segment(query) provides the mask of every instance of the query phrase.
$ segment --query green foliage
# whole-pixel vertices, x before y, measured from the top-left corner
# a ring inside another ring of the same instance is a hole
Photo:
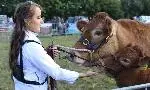
[[[143,0],[143,4],[144,8],[141,14],[144,15],[150,15],[150,0]]]
[[[121,0],[122,8],[125,14],[124,13],[125,17],[130,18],[132,18],[134,16],[146,15],[150,15],[150,11],[149,13],[150,9],[149,6],[150,8],[150,1],[148,0]]]
[[[18,3],[24,1],[22,0],[0,0],[0,15],[4,14],[9,16],[10,17],[13,15],[15,8],[17,4]]]
[[[96,7],[100,9],[95,11],[98,12],[96,11],[100,11],[107,12],[111,17],[115,19],[122,18],[123,16],[123,12],[121,8],[121,4],[120,0],[95,0],[96,5],[94,6],[98,6]]]
[[[43,15],[46,19],[50,19],[54,16],[59,16],[65,19],[69,16],[76,16],[80,15],[91,16],[95,14],[97,12],[107,12],[113,19],[126,18],[132,18],[133,16],[146,15],[150,15],[150,1],[148,0],[43,0],[31,0],[39,4],[43,7]],[[25,0],[0,0],[0,14],[5,14],[9,16],[9,17],[14,15],[13,14],[17,3],[18,4],[20,2],[27,1]]]
[[[95,14],[97,12],[102,11],[107,12],[114,18],[118,18],[123,17],[123,13],[121,9],[121,5],[120,1],[116,0],[118,1],[110,0],[67,0],[69,1],[61,0],[51,0],[48,2],[45,1],[45,5],[42,1],[41,6],[42,4],[46,12],[45,14],[46,18],[54,16],[58,16],[66,18],[69,16],[83,15],[87,16],[91,16]]]

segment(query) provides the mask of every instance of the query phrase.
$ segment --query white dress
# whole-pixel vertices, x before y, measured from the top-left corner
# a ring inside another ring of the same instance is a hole
[[[23,59],[23,66],[24,78],[27,80],[32,81],[36,81],[40,83],[44,82],[47,75],[50,76],[56,80],[63,80],[69,83],[69,84],[73,84],[79,76],[79,73],[74,71],[67,70],[62,68],[57,64],[53,61],[53,60],[47,53],[42,46],[43,45],[38,44],[34,42],[30,42],[23,45],[22,49]],[[26,84],[19,81],[14,77],[13,78],[15,86],[15,90],[47,90],[48,85],[46,81],[43,85],[38,85]],[[26,40],[33,40],[37,42],[41,43],[39,39],[36,36],[36,34],[30,31],[26,31],[25,41]],[[20,54],[18,58],[18,63],[20,63]]]

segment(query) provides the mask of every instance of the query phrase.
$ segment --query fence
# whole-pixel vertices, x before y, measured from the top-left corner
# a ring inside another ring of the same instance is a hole
[[[113,89],[111,90],[138,90],[140,89],[145,90],[143,89],[147,90],[150,90],[150,83],[145,83],[147,84],[143,84],[131,86],[121,88]]]
[[[39,34],[39,36],[48,36],[57,35],[61,35],[63,34],[59,32],[58,28],[52,28],[52,26],[47,26],[49,27],[42,27],[40,28],[41,30]],[[0,30],[0,41],[9,41],[11,39],[11,35],[13,30]]]
[[[11,37],[11,33],[13,32],[10,31],[0,31],[0,41],[9,41]]]
[[[47,26],[46,25],[42,27],[41,26],[41,30],[40,35],[51,35],[49,36],[54,35],[64,35],[67,28],[66,27],[64,23],[63,22],[60,26],[58,23],[51,23],[51,25]]]

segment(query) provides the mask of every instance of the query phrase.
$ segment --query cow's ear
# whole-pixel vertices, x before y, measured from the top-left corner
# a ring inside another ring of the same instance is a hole
[[[144,57],[144,54],[143,49],[136,45],[137,46],[133,46],[133,49],[136,50],[136,51],[139,55],[139,57]]]
[[[77,27],[82,33],[83,31],[83,27],[85,27],[85,24],[86,26],[88,22],[86,21],[78,21],[77,23]]]
[[[109,16],[108,13],[104,12],[97,12],[94,17],[98,19],[105,19],[107,15],[108,16]]]

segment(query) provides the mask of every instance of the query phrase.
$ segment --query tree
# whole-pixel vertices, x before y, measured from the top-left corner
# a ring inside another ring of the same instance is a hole
[[[121,18],[125,15],[122,15],[125,13],[123,13],[120,0],[95,0],[95,5],[93,6],[96,6],[96,10],[98,8],[97,12],[98,11],[100,11],[107,12],[112,18],[116,19]]]
[[[2,14],[6,15],[10,17],[13,16],[14,11],[17,4],[18,3],[24,1],[22,0],[0,0],[0,14]]]
[[[121,0],[122,8],[125,13],[126,14],[124,14],[126,18],[132,18],[133,16],[137,16],[141,15],[144,9],[144,3],[142,3],[146,0]]]
[[[141,15],[150,15],[150,0],[141,0],[143,1],[143,5],[144,7],[142,13],[141,11]]]

